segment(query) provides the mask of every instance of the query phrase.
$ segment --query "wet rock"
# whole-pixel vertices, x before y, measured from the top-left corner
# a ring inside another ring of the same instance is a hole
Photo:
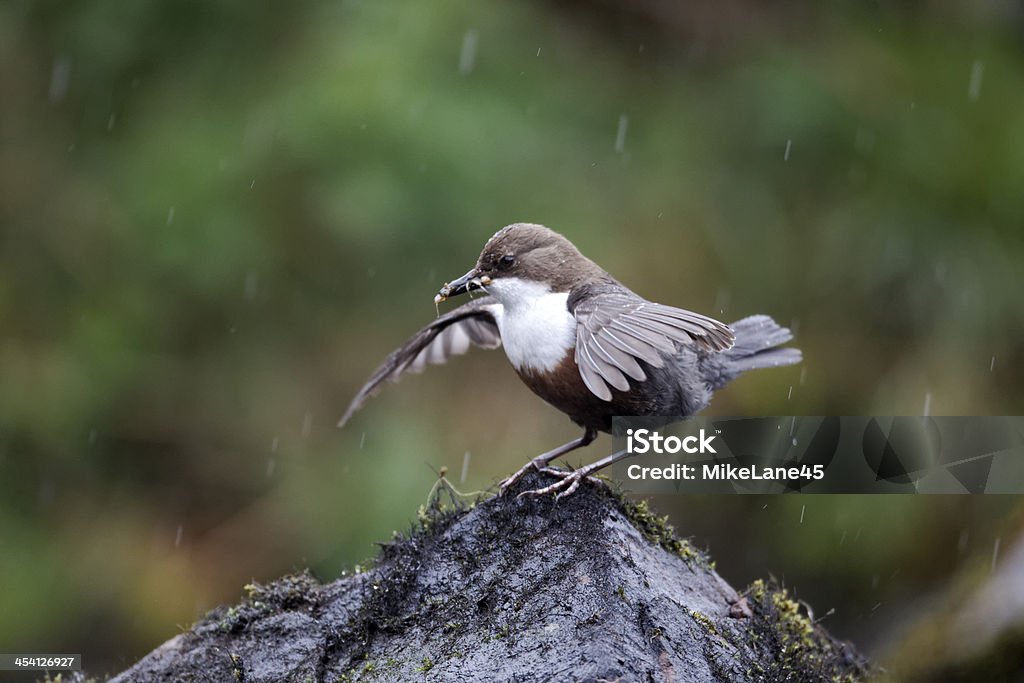
[[[493,498],[467,510],[434,511],[424,516],[419,529],[384,546],[372,569],[323,585],[307,573],[287,577],[265,586],[247,586],[247,596],[238,606],[217,609],[112,680],[121,683],[140,681],[331,681],[811,681],[860,680],[868,672],[868,662],[849,645],[834,640],[780,590],[759,581],[740,595],[714,571],[707,556],[680,539],[642,504],[634,505],[597,486],[585,486],[566,501]],[[545,484],[539,474],[521,484],[527,488]]]

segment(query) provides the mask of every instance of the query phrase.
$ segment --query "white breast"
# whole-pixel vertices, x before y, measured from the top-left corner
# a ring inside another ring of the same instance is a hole
[[[507,357],[517,370],[549,371],[554,369],[575,346],[576,334],[576,321],[565,305],[569,294],[552,292],[544,285],[515,278],[501,278],[486,288],[501,304],[501,310],[496,312],[496,320]]]

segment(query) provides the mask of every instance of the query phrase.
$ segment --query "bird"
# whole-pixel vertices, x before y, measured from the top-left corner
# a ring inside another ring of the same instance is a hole
[[[548,466],[553,460],[592,443],[601,432],[611,432],[613,416],[686,417],[707,408],[714,392],[748,370],[797,364],[803,359],[800,349],[780,346],[792,340],[792,333],[766,315],[751,315],[729,325],[699,313],[649,301],[628,288],[586,256],[564,235],[537,223],[514,223],[501,228],[486,242],[473,268],[452,282],[446,282],[435,297],[436,306],[449,298],[478,291],[481,295],[441,315],[391,352],[356,394],[338,424],[341,428],[383,384],[478,347],[486,349],[502,348],[519,378],[539,397],[568,416],[584,433],[579,437],[535,457],[499,484],[498,495],[503,495],[528,472],[539,471],[556,477],[555,484],[519,493],[519,497],[556,494],[556,500],[572,494],[584,480],[593,480],[591,475],[628,455],[624,450],[577,469],[568,471]]]

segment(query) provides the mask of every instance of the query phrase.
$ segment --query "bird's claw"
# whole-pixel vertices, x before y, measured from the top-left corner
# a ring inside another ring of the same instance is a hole
[[[541,488],[522,492],[517,496],[518,500],[524,497],[539,497],[558,492],[555,498],[555,503],[573,494],[584,480],[598,485],[601,481],[588,475],[585,469],[569,471],[546,467],[537,470],[541,473],[558,477],[559,481]]]
[[[532,470],[541,472],[549,468],[543,467],[535,460],[531,460],[522,467],[516,472],[502,481],[499,485],[498,496],[504,495],[506,491],[528,473]]]

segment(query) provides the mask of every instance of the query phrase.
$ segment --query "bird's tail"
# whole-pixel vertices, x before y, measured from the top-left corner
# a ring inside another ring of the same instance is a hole
[[[755,369],[786,366],[798,363],[802,360],[801,350],[794,348],[777,348],[794,337],[789,329],[781,326],[767,315],[754,315],[730,324],[736,337],[733,347],[721,353],[709,356],[704,364],[705,380],[712,389],[717,389],[744,372]]]

